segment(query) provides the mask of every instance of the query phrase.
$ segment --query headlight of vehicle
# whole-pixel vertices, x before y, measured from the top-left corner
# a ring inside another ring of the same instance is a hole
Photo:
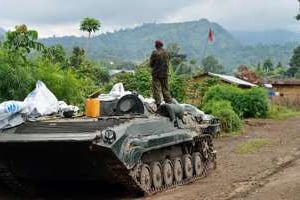
[[[114,131],[110,129],[106,129],[104,132],[103,137],[103,141],[108,144],[112,144],[116,139],[116,135],[115,131]]]

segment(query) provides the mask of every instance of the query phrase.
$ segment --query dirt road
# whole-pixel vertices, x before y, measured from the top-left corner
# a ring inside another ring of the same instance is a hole
[[[219,138],[215,140],[215,147],[218,152],[218,168],[210,173],[206,178],[198,181],[189,185],[179,187],[153,196],[140,198],[144,200],[161,200],[166,199],[183,200],[181,199],[190,200],[199,199],[203,200],[236,199],[244,199],[248,200],[265,199],[280,200],[278,199],[300,200],[300,116],[283,121],[265,120],[250,120],[245,122],[244,130],[244,134],[235,137]],[[1,196],[0,194],[0,199],[16,199],[3,191]],[[99,196],[93,196],[93,198],[66,198],[69,199],[104,199],[100,193]],[[261,144],[252,146],[246,146],[254,141],[263,141],[262,146]],[[246,147],[242,153],[239,151],[241,147]],[[126,196],[119,196],[115,199],[126,198]],[[39,198],[42,199],[50,199],[48,198]]]
[[[144,198],[150,200],[175,199],[183,199],[187,200],[198,199],[212,200],[221,199],[266,199],[279,200],[283,199],[300,200],[300,117],[296,117],[291,119],[283,121],[261,120],[251,120],[246,122],[244,134],[240,136],[228,138],[223,138],[215,140],[215,146],[218,152],[218,169],[212,173],[206,178],[190,185],[180,187],[174,190],[159,194],[155,196]],[[255,152],[241,154],[237,153],[237,146],[258,139],[269,142],[260,149],[257,148]]]

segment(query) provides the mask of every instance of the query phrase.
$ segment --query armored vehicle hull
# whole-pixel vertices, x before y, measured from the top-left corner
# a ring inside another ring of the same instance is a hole
[[[202,132],[201,126],[194,122],[188,122],[179,126],[168,118],[156,115],[138,115],[134,116],[118,116],[95,119],[82,118],[74,119],[60,119],[36,122],[32,123],[28,122],[18,127],[0,132],[0,178],[9,186],[17,192],[22,193],[30,192],[25,183],[31,182],[38,183],[42,181],[81,180],[92,181],[96,180],[100,182],[124,185],[129,191],[139,193],[151,194],[204,177],[209,169],[215,166],[216,156],[213,146],[211,136]]]

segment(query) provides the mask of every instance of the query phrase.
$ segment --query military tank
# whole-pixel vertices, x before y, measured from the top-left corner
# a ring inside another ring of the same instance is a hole
[[[164,104],[159,114],[153,112],[135,95],[126,95],[113,105],[113,113],[95,118],[80,117],[47,119],[33,122],[27,122],[17,127],[0,131],[0,179],[16,192],[24,194],[32,194],[31,188],[27,183],[38,183],[46,181],[61,181],[65,180],[78,181],[99,181],[110,184],[122,184],[129,192],[150,195],[180,185],[189,183],[206,176],[208,170],[216,167],[216,153],[213,147],[212,136],[204,133],[208,127],[201,124],[189,114],[184,114],[180,108],[174,104]]]

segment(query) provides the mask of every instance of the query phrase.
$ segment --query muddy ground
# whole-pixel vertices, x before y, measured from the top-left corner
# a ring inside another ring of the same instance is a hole
[[[176,200],[189,200],[200,199],[204,200],[235,199],[244,199],[248,200],[265,199],[280,200],[284,199],[295,200],[300,200],[300,116],[281,121],[267,120],[249,120],[245,122],[244,130],[244,134],[239,136],[214,139],[215,147],[218,152],[218,168],[210,173],[206,178],[185,186],[181,186],[171,190],[148,197],[142,197],[138,199],[153,200],[173,199]],[[112,189],[109,193],[105,192],[97,192],[92,195],[89,193],[81,193],[74,196],[71,191],[69,194],[55,194],[50,197],[42,197],[37,199],[107,199],[111,198],[116,199],[131,199],[130,194],[120,193]],[[256,139],[261,139],[268,142],[261,148],[255,148],[253,152],[246,153],[242,154],[237,152],[237,146]],[[0,199],[23,199],[12,194],[6,189],[2,187],[0,190]]]

